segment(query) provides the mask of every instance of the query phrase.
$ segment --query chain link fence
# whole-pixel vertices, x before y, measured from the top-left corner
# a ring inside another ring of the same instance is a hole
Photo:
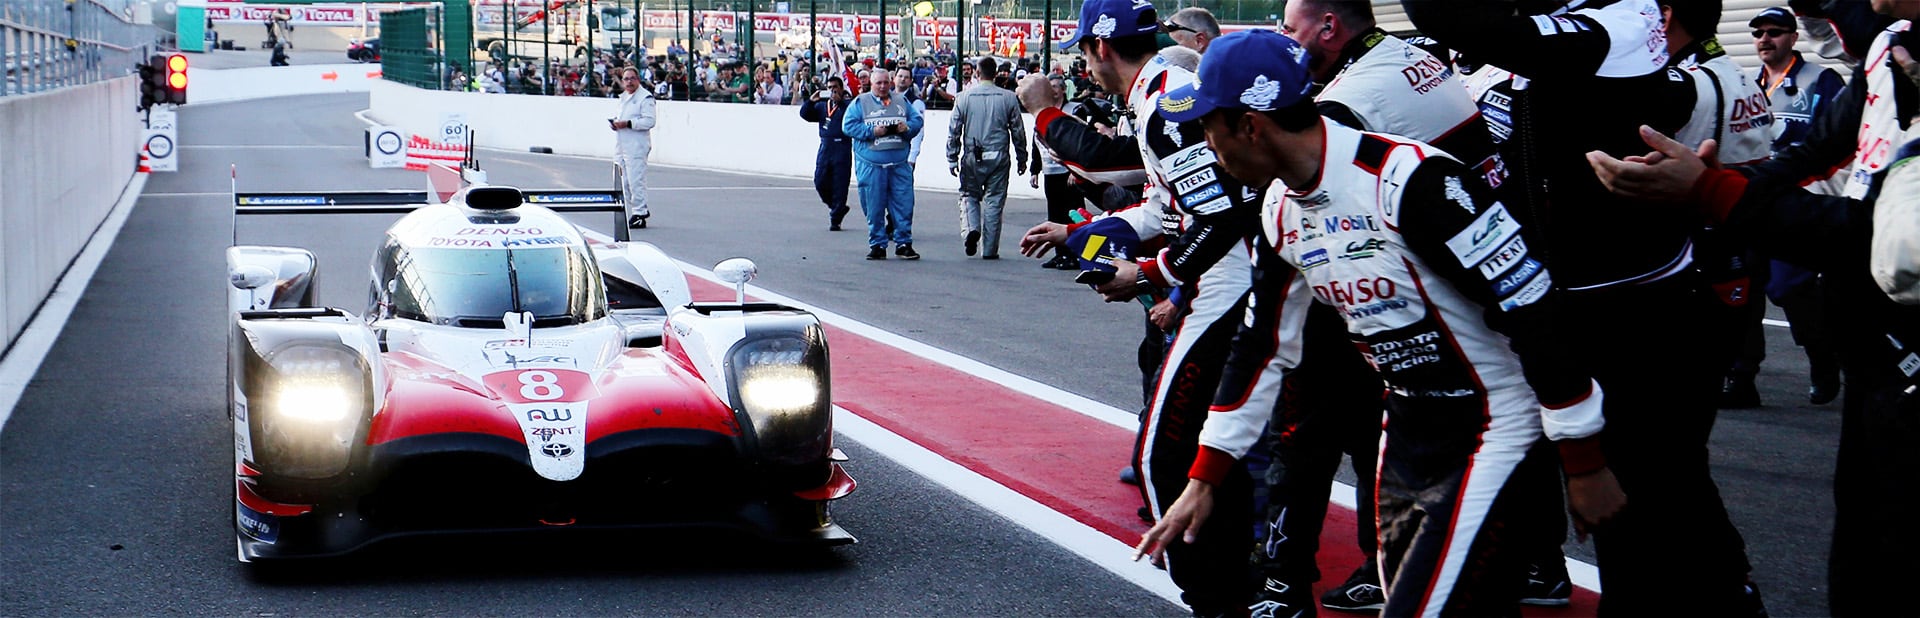
[[[0,96],[32,93],[85,84],[127,75],[153,51],[154,28],[134,23],[134,4],[128,0],[0,0],[0,52],[4,57],[4,81],[0,83]]]

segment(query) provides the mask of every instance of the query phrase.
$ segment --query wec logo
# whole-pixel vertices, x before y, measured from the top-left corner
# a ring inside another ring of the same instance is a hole
[[[1177,176],[1191,169],[1214,161],[1209,148],[1203,143],[1179,152],[1168,161],[1168,174]]]

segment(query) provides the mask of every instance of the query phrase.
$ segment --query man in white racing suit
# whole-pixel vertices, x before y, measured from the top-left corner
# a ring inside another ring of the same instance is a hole
[[[619,100],[619,114],[609,122],[616,135],[616,163],[621,166],[624,175],[622,189],[625,196],[629,228],[644,228],[650,215],[645,194],[645,175],[651,147],[650,132],[656,123],[654,95],[642,86],[637,69],[629,67],[621,71],[622,86],[625,92]]]
[[[1253,556],[1265,579],[1255,612],[1281,615],[1311,604],[1311,585],[1321,577],[1315,560],[1332,483],[1343,452],[1350,457],[1356,478],[1373,478],[1380,431],[1379,378],[1345,337],[1345,326],[1331,308],[1316,305],[1308,318],[1304,342],[1306,362],[1290,374],[1280,408],[1268,425],[1266,439],[1273,463],[1266,471],[1268,498],[1265,514],[1270,533]],[[1287,5],[1280,31],[1305,47],[1313,80],[1322,86],[1313,97],[1322,116],[1352,128],[1396,135],[1430,143],[1475,167],[1478,181],[1496,187],[1504,174],[1481,116],[1460,80],[1445,62],[1376,26],[1371,3],[1345,0],[1298,0]],[[1344,611],[1377,610],[1384,601],[1376,564],[1370,559],[1319,599],[1326,608]],[[1356,485],[1357,542],[1364,556],[1376,554],[1372,483]],[[1557,553],[1558,540],[1548,546]]]
[[[1203,120],[1207,139],[1230,174],[1256,185],[1270,183],[1255,252],[1253,296],[1209,420],[1273,408],[1286,372],[1301,361],[1301,332],[1311,302],[1330,304],[1342,315],[1351,338],[1385,380],[1387,409],[1378,476],[1379,559],[1388,589],[1383,616],[1502,615],[1514,613],[1526,565],[1511,536],[1531,522],[1515,515],[1528,500],[1552,499],[1550,459],[1528,455],[1542,435],[1558,444],[1576,516],[1584,526],[1606,521],[1626,503],[1594,438],[1603,427],[1601,388],[1581,370],[1575,354],[1560,343],[1551,319],[1554,279],[1530,252],[1520,224],[1459,161],[1420,141],[1358,131],[1324,120],[1306,96],[1310,82],[1303,47],[1276,32],[1246,31],[1223,36],[1202,63],[1198,84],[1167,93],[1158,104],[1169,120]],[[1198,475],[1136,550],[1154,554],[1176,539],[1193,537],[1212,511],[1211,485]]]
[[[1252,482],[1244,467],[1232,464],[1246,449],[1222,457],[1209,454],[1214,444],[1253,442],[1219,434],[1257,436],[1269,415],[1267,410],[1247,411],[1225,422],[1211,422],[1208,407],[1235,329],[1241,318],[1250,277],[1246,240],[1252,234],[1261,193],[1234,180],[1219,168],[1198,124],[1166,121],[1154,105],[1165,91],[1191,83],[1194,74],[1156,55],[1157,14],[1148,0],[1090,0],[1083,5],[1076,37],[1062,48],[1079,47],[1095,80],[1108,91],[1127,93],[1128,112],[1120,124],[1131,136],[1147,173],[1143,203],[1107,214],[1127,222],[1143,242],[1164,246],[1141,261],[1118,260],[1112,279],[1096,288],[1108,301],[1129,301],[1147,290],[1177,288],[1191,300],[1184,317],[1168,302],[1154,307],[1155,323],[1177,329],[1159,370],[1134,455],[1146,501],[1156,517],[1179,496],[1192,473],[1220,481],[1223,518],[1234,520],[1209,537],[1172,545],[1167,557],[1168,571],[1196,616],[1244,612],[1256,587],[1246,552],[1252,538]],[[1034,257],[1066,241],[1070,227],[1046,222],[1032,229],[1022,241],[1022,253]],[[1044,128],[1065,113],[1054,107],[1039,110],[1035,124]],[[1074,155],[1056,150],[1062,161],[1083,169],[1107,169],[1107,163],[1074,162]]]

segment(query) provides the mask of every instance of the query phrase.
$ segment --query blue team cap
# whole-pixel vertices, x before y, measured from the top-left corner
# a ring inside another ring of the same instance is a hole
[[[1214,41],[1202,59],[1195,82],[1162,95],[1158,100],[1159,111],[1168,121],[1183,122],[1201,117],[1216,109],[1231,108],[1267,111],[1287,107],[1306,97],[1313,85],[1308,66],[1306,50],[1290,38],[1269,30],[1246,30],[1225,35]]]
[[[1157,14],[1150,0],[1088,0],[1082,4],[1077,30],[1072,38],[1065,41],[1059,46],[1062,51],[1072,50],[1084,37],[1106,39],[1158,32],[1159,26]]]
[[[1138,234],[1127,221],[1116,217],[1102,217],[1073,231],[1066,244],[1068,251],[1079,259],[1082,271],[1098,271],[1110,274],[1116,271],[1115,260],[1131,259],[1137,254],[1140,241]]]
[[[1784,7],[1771,7],[1761,11],[1752,18],[1749,23],[1749,27],[1756,27],[1766,24],[1771,24],[1781,26],[1789,30],[1796,30],[1797,22],[1792,11]]]

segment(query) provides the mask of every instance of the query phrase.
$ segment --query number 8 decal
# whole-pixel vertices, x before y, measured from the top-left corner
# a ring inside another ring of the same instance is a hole
[[[558,399],[564,396],[564,392],[558,381],[558,376],[551,371],[539,370],[530,370],[519,373],[518,379],[521,384],[520,394],[527,399],[541,401],[548,401]]]

